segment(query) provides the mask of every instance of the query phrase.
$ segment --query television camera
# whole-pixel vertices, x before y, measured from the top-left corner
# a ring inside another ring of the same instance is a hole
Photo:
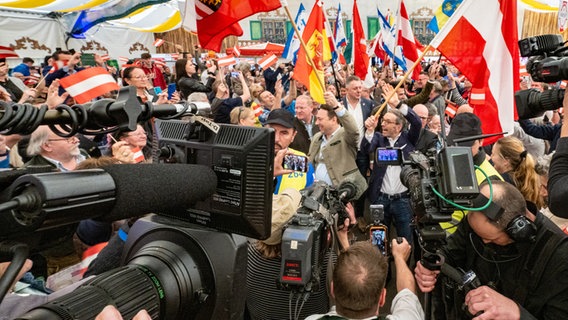
[[[526,67],[527,71],[535,81],[550,83],[568,79],[568,47],[564,46],[566,42],[563,39],[561,35],[548,34],[523,39],[519,41],[520,53],[522,57],[529,57]],[[533,89],[520,90],[515,93],[515,100],[518,114],[520,119],[528,119],[540,116],[547,110],[555,110],[562,106],[565,90],[558,88],[552,88],[543,92]]]
[[[120,127],[134,130],[137,122],[146,120],[158,114],[166,118],[185,115],[190,117],[189,121],[156,119],[156,130],[164,153],[169,154],[176,164],[115,165],[99,169],[61,173],[21,174],[7,173],[1,184],[10,186],[0,193],[2,202],[0,211],[3,223],[7,221],[20,228],[18,233],[3,231],[0,235],[0,244],[3,261],[13,261],[0,283],[1,297],[7,292],[27,255],[27,245],[13,243],[18,240],[37,237],[39,231],[67,225],[89,218],[113,221],[154,212],[136,221],[130,230],[122,256],[122,267],[85,280],[77,289],[23,315],[18,319],[92,319],[108,304],[115,305],[125,318],[131,318],[141,309],[146,309],[153,319],[243,319],[245,301],[243,272],[246,268],[246,236],[265,240],[270,235],[274,146],[274,133],[272,129],[218,125],[196,115],[202,108],[192,104],[155,106],[150,103],[140,105],[132,88],[121,89],[117,101],[108,100],[70,107],[61,106],[55,110],[31,109],[26,105],[0,103],[4,115],[0,119],[0,129],[18,133],[41,124],[58,125],[60,136],[69,136],[77,133],[110,132]]]

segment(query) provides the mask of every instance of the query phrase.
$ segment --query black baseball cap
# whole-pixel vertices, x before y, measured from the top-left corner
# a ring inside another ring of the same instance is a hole
[[[479,117],[472,113],[467,112],[456,115],[452,122],[447,138],[448,145],[470,146],[470,147],[474,144],[476,140],[464,141],[457,144],[453,141],[456,139],[471,137],[483,134],[482,133],[481,124]]]
[[[287,128],[291,128],[295,129],[294,120],[294,116],[292,113],[285,109],[275,109],[269,113],[267,119],[265,123],[265,125],[270,124],[276,124],[281,125]]]

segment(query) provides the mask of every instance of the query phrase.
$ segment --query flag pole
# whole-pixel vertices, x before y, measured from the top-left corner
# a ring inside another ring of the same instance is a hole
[[[422,60],[431,47],[431,44],[428,44],[424,49],[424,50],[419,57],[414,63],[407,71],[404,75],[402,79],[401,79],[393,90],[392,90],[383,103],[374,115],[375,116],[379,116],[382,111],[387,104],[388,102],[395,93],[396,95],[396,90],[400,88],[404,83],[409,76],[413,71],[414,69]]]
[[[315,65],[313,61],[311,56],[308,53],[308,51],[305,43],[289,10],[288,5],[286,0],[281,0],[282,7],[284,8],[287,15],[294,29],[294,30],[300,41],[300,43],[306,54],[307,59],[309,64],[312,68],[312,69],[316,70]],[[325,87],[322,81],[319,76],[315,77],[317,78],[319,84],[324,92],[325,92]],[[327,39],[324,40],[327,41]]]

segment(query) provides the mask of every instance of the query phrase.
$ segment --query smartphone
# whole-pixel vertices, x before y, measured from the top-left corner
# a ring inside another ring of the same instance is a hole
[[[238,78],[239,76],[239,72],[231,72],[231,76],[235,78]]]
[[[158,95],[162,93],[162,91],[161,87],[158,86],[153,88],[155,94]]]
[[[401,165],[403,161],[402,149],[398,148],[378,148],[376,152],[376,163],[381,166],[390,165]]]
[[[389,254],[388,238],[387,231],[387,227],[383,225],[377,225],[371,226],[369,238],[372,244],[376,246],[385,257]]]
[[[96,66],[95,58],[94,54],[88,53],[83,53],[80,58],[82,67],[83,66]]]
[[[176,85],[175,83],[172,83],[168,84],[167,90],[168,94],[168,100],[171,99],[173,94],[176,90]]]
[[[307,172],[308,170],[308,159],[306,156],[302,156],[298,155],[288,154],[289,155],[285,155],[283,162],[283,168],[301,172]]]

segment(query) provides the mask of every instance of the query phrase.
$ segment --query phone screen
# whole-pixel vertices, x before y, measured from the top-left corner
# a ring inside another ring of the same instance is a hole
[[[373,245],[377,246],[377,247],[385,257],[388,253],[387,235],[386,233],[387,231],[385,227],[381,226],[377,226],[375,227],[371,227],[370,232],[370,239]]]
[[[377,163],[380,165],[397,165],[402,164],[402,150],[399,148],[378,148],[376,153]]]
[[[292,155],[285,155],[283,165],[284,169],[288,169],[296,171],[305,172],[309,171],[308,170],[308,159],[306,156]]]
[[[168,85],[168,89],[167,87],[168,95],[168,100],[171,99],[173,94],[176,90],[176,85],[175,83],[171,83],[169,84]]]

